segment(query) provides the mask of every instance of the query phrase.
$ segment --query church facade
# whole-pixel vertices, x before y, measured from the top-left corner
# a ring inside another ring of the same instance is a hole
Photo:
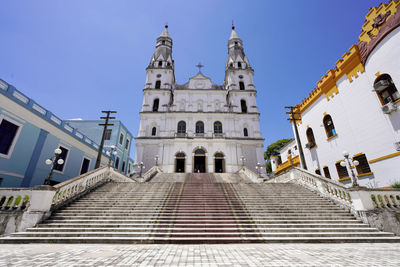
[[[255,171],[257,166],[264,166],[263,149],[263,139],[261,135],[259,121],[259,114],[256,102],[257,92],[254,85],[253,76],[253,71],[243,49],[243,43],[232,26],[232,32],[228,42],[228,57],[225,67],[225,79],[222,85],[215,84],[199,70],[198,74],[184,84],[176,84],[174,72],[174,61],[172,55],[172,39],[166,26],[163,32],[157,39],[155,51],[146,70],[146,80],[143,92],[143,103],[140,115],[140,125],[136,143],[135,163],[144,163],[145,171],[156,164],[166,173],[181,172],[207,172],[211,173],[228,172],[236,172],[244,165]]]

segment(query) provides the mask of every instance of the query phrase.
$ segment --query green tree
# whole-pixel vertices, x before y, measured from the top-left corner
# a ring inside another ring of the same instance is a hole
[[[281,139],[271,144],[267,147],[267,149],[264,154],[264,159],[268,161],[269,161],[270,157],[274,155],[277,155],[279,150],[283,147],[288,143],[292,141],[294,139],[292,138],[288,139]]]

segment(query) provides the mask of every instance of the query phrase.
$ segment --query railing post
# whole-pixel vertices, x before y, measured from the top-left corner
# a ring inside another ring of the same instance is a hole
[[[28,212],[45,212],[50,211],[50,210],[52,203],[53,198],[55,194],[56,190],[54,187],[46,185],[42,185],[40,186],[34,187],[32,190],[32,194],[30,200],[30,205],[28,209]]]
[[[370,210],[374,209],[373,201],[372,201],[370,192],[368,191],[358,187],[359,188],[350,188],[348,189],[350,194],[353,206],[353,208],[357,211],[363,211]]]

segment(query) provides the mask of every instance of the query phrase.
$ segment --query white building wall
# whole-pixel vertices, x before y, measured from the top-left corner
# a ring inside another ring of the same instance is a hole
[[[343,160],[342,151],[347,150],[351,156],[360,153],[364,153],[369,161],[375,159],[398,152],[393,144],[400,141],[400,109],[390,114],[384,114],[381,110],[382,105],[373,87],[378,72],[382,74],[386,73],[391,76],[398,90],[400,89],[400,59],[400,31],[398,27],[382,40],[370,55],[365,65],[365,73],[358,73],[358,78],[353,77],[351,84],[345,75],[337,83],[339,93],[329,100],[323,95],[302,114],[302,122],[299,126],[300,139],[304,148],[307,142],[306,131],[308,126],[312,128],[317,146],[311,150],[306,148],[304,150],[308,170],[313,171],[318,168],[322,171],[322,166],[328,166],[332,179],[339,180],[335,165],[336,161]],[[395,181],[400,181],[400,156],[396,156],[369,164],[373,174],[359,178],[359,183],[364,186],[368,184],[380,187],[388,186]],[[336,130],[337,136],[328,140],[323,124],[324,113],[331,115]],[[399,107],[399,103],[395,104]]]

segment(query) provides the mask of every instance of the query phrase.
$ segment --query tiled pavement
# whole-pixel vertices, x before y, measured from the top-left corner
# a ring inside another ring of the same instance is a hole
[[[74,245],[52,244],[0,245],[0,266],[400,266],[400,246],[396,244],[377,243],[373,244],[363,244],[348,243],[344,244],[240,244],[218,245]]]

